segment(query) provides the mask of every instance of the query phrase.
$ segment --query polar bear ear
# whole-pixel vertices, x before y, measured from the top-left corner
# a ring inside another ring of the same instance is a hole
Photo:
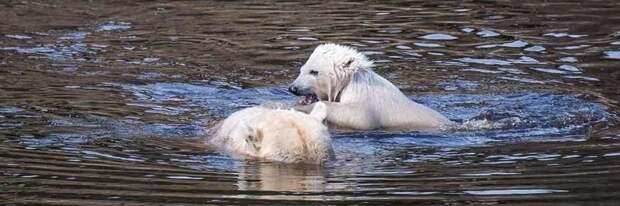
[[[253,127],[246,121],[242,121],[239,126],[241,130],[244,130],[245,132],[243,137],[245,141],[247,144],[255,149],[255,151],[259,151],[261,147],[261,143],[263,136],[262,131],[258,129]]]
[[[352,58],[344,62],[341,66],[343,68],[349,68],[354,61],[354,59]]]
[[[309,115],[318,120],[322,122],[326,117],[327,115],[327,106],[322,102],[316,102],[312,110]]]

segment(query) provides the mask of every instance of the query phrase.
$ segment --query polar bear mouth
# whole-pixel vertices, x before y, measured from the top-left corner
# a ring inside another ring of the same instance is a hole
[[[304,95],[302,99],[300,100],[299,104],[304,105],[308,105],[319,101],[317,95],[313,94],[307,94],[309,95]]]

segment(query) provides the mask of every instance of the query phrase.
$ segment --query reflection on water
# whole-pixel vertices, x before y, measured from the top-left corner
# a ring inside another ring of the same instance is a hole
[[[317,192],[323,192],[327,190],[326,185],[326,178],[323,170],[320,166],[300,165],[293,166],[268,163],[251,163],[241,168],[237,183],[239,190],[254,191],[294,191]]]
[[[507,190],[493,190],[471,191],[465,191],[466,194],[477,195],[526,195],[543,194],[554,193],[565,192],[569,192],[565,190],[560,190],[538,189],[509,189]]]
[[[402,203],[428,205],[483,204],[590,204],[613,205],[618,201],[618,177],[620,150],[617,122],[620,55],[618,7],[611,1],[527,1],[478,1],[318,2],[224,2],[202,1],[117,2],[99,1],[23,1],[0,5],[3,16],[0,39],[0,183],[2,202],[22,204],[102,205],[107,204],[312,204],[322,201],[333,204],[385,204]],[[285,89],[314,47],[322,42],[336,42],[356,47],[376,61],[378,72],[393,82],[413,99],[439,110],[459,124],[440,133],[370,131],[366,132],[334,131],[335,158],[323,166],[295,165],[238,160],[212,151],[203,141],[207,126],[239,109],[272,101],[292,102],[296,100]]]

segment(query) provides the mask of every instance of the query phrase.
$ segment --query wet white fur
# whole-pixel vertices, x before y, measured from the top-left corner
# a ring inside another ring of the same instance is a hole
[[[243,109],[232,114],[211,130],[207,143],[214,148],[229,154],[244,158],[250,158],[289,163],[303,163],[320,164],[329,158],[332,153],[331,139],[327,127],[323,124],[327,111],[325,104],[317,104],[309,114],[292,110],[276,109],[259,106]]]
[[[397,87],[384,78],[372,71],[373,63],[363,54],[350,47],[334,44],[324,44],[317,47],[300,70],[300,74],[292,84],[304,92],[310,90],[317,94],[319,99],[327,105],[328,111],[327,121],[331,124],[341,127],[362,130],[384,129],[393,130],[436,130],[443,126],[452,123],[447,118],[429,107],[416,103],[403,94]],[[313,70],[318,71],[318,75],[309,74]]]

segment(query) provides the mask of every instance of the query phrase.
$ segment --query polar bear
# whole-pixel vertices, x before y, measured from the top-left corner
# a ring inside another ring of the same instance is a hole
[[[212,147],[229,154],[244,157],[288,163],[299,163],[322,164],[333,154],[330,135],[327,128],[323,123],[328,109],[324,104],[316,104],[309,114],[289,109],[275,109],[262,106],[250,107],[233,113],[209,131],[207,142]]]
[[[295,108],[302,111],[309,111],[315,101],[325,102],[328,111],[327,120],[328,124],[343,128],[361,130],[376,130],[374,129],[417,131],[426,130],[435,131],[452,122],[440,113],[426,106],[416,103],[406,96],[394,85],[384,78],[372,71],[373,63],[363,54],[350,47],[330,43],[320,45],[316,48],[302,67],[298,76],[290,86],[289,91],[298,96],[304,96],[301,104],[307,106],[299,106]]]

